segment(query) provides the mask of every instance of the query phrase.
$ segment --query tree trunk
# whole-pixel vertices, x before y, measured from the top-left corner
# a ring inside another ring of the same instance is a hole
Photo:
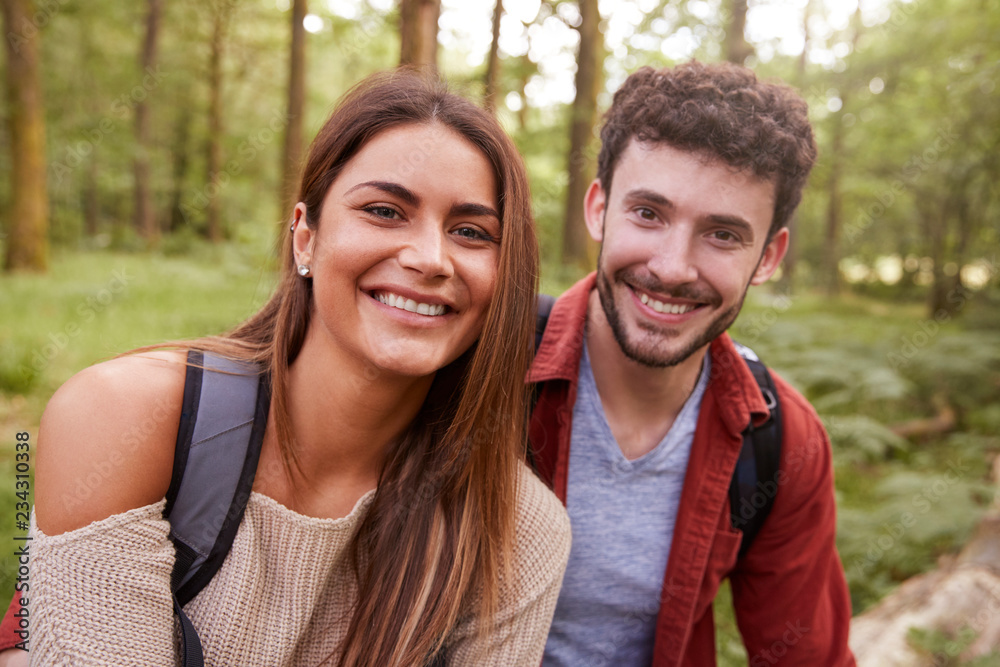
[[[184,188],[188,172],[190,160],[190,135],[191,113],[190,106],[180,102],[174,141],[172,178],[173,182],[173,191],[171,199],[169,230],[176,233],[187,223],[183,205]]]
[[[736,64],[743,65],[747,57],[753,53],[753,48],[746,40],[744,35],[746,22],[747,6],[747,0],[729,0],[730,20],[727,27],[724,46],[726,60]]]
[[[583,213],[583,200],[594,170],[594,140],[593,130],[597,121],[597,98],[602,78],[603,46],[598,28],[600,20],[597,0],[579,0],[581,17],[578,65],[575,81],[576,93],[571,114],[567,196],[563,232],[563,263],[588,268],[592,267],[596,259],[595,248],[586,231]]]
[[[782,266],[782,273],[777,285],[778,292],[788,295],[794,293],[795,281],[795,275],[798,263],[800,226],[798,212],[795,212],[788,224],[790,231],[788,248]],[[811,11],[811,0],[807,0],[804,12],[802,28],[804,36],[804,46],[797,63],[797,84],[800,90],[804,90],[806,86],[808,51],[810,47],[810,36],[808,24]]]
[[[296,203],[299,173],[302,154],[304,109],[305,103],[305,44],[306,34],[303,23],[307,10],[307,0],[293,0],[292,15],[292,31],[289,64],[289,77],[287,107],[287,121],[282,163],[283,167],[280,220],[291,220],[292,210]],[[283,223],[279,229],[279,234],[283,232],[285,226]]]
[[[440,0],[400,0],[400,7],[401,65],[411,65],[429,68],[436,71],[438,43],[437,39],[438,21],[440,14]]]
[[[931,209],[924,209],[923,222],[924,220],[925,237],[929,243],[928,254],[932,261],[932,275],[933,279],[928,296],[928,310],[931,317],[940,309],[945,306],[947,290],[943,268],[945,263],[945,257],[946,229],[951,212],[951,200],[949,199],[943,202],[937,215],[933,214]]]
[[[222,107],[222,65],[230,5],[224,2],[212,7],[213,28],[210,49],[209,88],[209,131],[207,153],[207,186],[215,186],[205,190],[208,197],[207,210],[207,238],[213,242],[219,242],[223,239],[221,216],[221,196],[219,176],[222,164],[221,143],[223,132]]]
[[[97,233],[100,214],[99,197],[97,179],[99,168],[97,157],[98,148],[95,146],[90,157],[90,167],[86,169],[83,196],[84,228],[85,235],[90,238],[94,237]]]
[[[44,115],[39,67],[39,32],[30,20],[33,15],[33,4],[28,0],[2,0],[7,66],[8,125],[11,150],[11,202],[6,230],[7,236],[4,270],[46,270],[48,259],[48,202],[46,172]]]
[[[841,221],[841,197],[840,184],[843,158],[842,154],[843,146],[843,125],[840,113],[831,116],[833,133],[830,154],[830,173],[828,183],[828,197],[826,219],[824,257],[825,262],[824,275],[825,289],[828,295],[835,295],[839,293],[841,285],[839,269],[840,252],[839,245],[839,236]]]
[[[521,100],[521,107],[517,113],[518,123],[518,128],[523,131],[526,128],[528,120],[528,112],[529,106],[526,88],[530,80],[532,71],[534,70],[533,64],[527,54],[520,57],[519,67],[521,74],[518,79],[518,90]]]
[[[152,150],[150,132],[150,109],[147,96],[136,103],[135,112],[136,152],[134,162],[135,186],[135,205],[134,222],[137,233],[149,243],[157,243],[159,232],[153,205],[150,178],[150,154]],[[162,0],[147,0],[148,8],[145,37],[141,56],[140,67],[141,77],[156,71],[157,45],[162,9]]]
[[[499,43],[500,28],[503,11],[503,5],[502,0],[496,0],[493,17],[492,28],[492,39],[487,63],[484,104],[489,111],[494,112],[497,105],[497,91],[500,67],[499,50]]]

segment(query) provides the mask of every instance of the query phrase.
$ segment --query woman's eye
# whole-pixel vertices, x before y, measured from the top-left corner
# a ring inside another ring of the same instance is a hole
[[[494,237],[475,227],[460,227],[454,231],[455,234],[465,239],[477,241],[496,241]]]
[[[394,219],[398,217],[398,213],[393,207],[376,205],[374,206],[365,207],[363,210],[379,218]]]

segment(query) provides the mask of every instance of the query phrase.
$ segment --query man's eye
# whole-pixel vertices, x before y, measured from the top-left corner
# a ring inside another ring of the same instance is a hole
[[[713,235],[716,239],[726,242],[735,242],[740,240],[736,235],[729,231],[723,230],[719,230],[713,233]]]
[[[398,217],[397,211],[391,207],[378,205],[366,207],[363,210],[377,217],[391,219]]]
[[[638,215],[644,220],[654,220],[656,217],[656,213],[652,210],[648,208],[642,207],[637,210]]]

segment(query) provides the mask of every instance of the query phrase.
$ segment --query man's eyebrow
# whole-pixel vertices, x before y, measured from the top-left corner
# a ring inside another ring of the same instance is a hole
[[[345,192],[345,196],[358,189],[366,187],[374,188],[395,196],[409,204],[417,206],[420,202],[420,197],[407,188],[397,183],[382,181],[369,181],[354,185]]]
[[[643,188],[637,188],[627,192],[625,196],[625,201],[633,201],[644,202],[666,208],[674,208],[673,202],[661,194],[655,191]]]
[[[486,216],[496,218],[499,222],[500,218],[499,213],[492,207],[471,202],[467,203],[456,204],[452,206],[449,212],[451,216]]]

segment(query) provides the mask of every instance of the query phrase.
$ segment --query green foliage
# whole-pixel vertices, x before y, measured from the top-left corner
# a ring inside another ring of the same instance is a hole
[[[751,293],[731,333],[753,347],[763,360],[806,395],[822,416],[833,445],[838,500],[838,545],[850,585],[855,612],[863,611],[907,578],[933,567],[938,557],[961,548],[995,493],[989,482],[989,463],[1000,451],[1000,414],[994,399],[1000,376],[996,358],[1000,350],[995,332],[965,327],[957,318],[937,323],[922,317],[920,306],[890,303],[851,296],[833,300],[804,293],[790,298]],[[958,425],[951,433],[930,433],[912,441],[897,436],[889,426],[914,419],[934,417],[945,403],[956,410]],[[906,364],[892,364],[893,356],[907,354]]]
[[[964,627],[954,633],[950,633],[939,630],[930,631],[920,628],[911,628],[907,638],[911,646],[923,656],[930,660],[935,667],[992,667],[1000,662],[1000,651],[994,649],[987,654],[968,659],[962,659],[962,655],[976,640],[978,635],[972,628]]]

